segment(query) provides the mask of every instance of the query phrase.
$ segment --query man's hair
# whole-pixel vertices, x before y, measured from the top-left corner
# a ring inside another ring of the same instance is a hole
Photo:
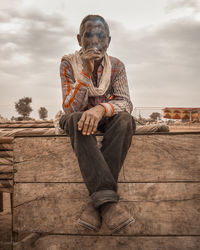
[[[87,21],[99,21],[104,25],[107,35],[110,36],[110,34],[109,27],[107,23],[103,17],[99,15],[89,15],[85,17],[82,21],[80,25],[79,35],[80,33],[81,37],[84,31],[85,27],[86,26],[84,26]]]

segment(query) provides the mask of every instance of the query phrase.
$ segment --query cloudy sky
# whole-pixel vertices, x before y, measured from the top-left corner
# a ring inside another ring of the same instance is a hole
[[[65,54],[74,52],[79,49],[76,38],[81,20],[88,14],[100,14],[108,21],[112,38],[108,53],[122,60],[126,66],[132,100],[135,107],[163,107],[167,106],[188,107],[200,107],[200,0],[125,0],[121,1],[111,0],[86,0],[82,1],[78,0],[7,0],[0,2],[0,114],[5,117],[18,116],[14,108],[14,103],[24,96],[32,97],[32,105],[33,111],[30,116],[38,119],[38,110],[42,105],[49,110],[49,118],[53,118],[58,110],[62,109],[61,85],[59,75],[60,58]]]

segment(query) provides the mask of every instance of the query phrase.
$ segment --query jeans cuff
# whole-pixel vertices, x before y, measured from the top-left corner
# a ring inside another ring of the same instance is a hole
[[[116,191],[111,190],[103,190],[95,192],[94,192],[90,197],[95,208],[97,208],[103,204],[109,202],[118,202],[119,198],[119,196]]]

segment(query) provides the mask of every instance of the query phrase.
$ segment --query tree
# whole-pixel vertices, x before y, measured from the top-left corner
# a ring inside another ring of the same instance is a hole
[[[43,119],[43,121],[46,117],[47,119],[48,113],[48,112],[46,108],[44,107],[40,107],[40,109],[38,111],[40,119]]]
[[[33,110],[30,105],[31,101],[32,103],[32,98],[28,97],[24,97],[18,100],[20,101],[16,102],[15,103],[15,108],[17,112],[21,115],[22,115],[23,119],[24,119],[28,118],[30,114]]]
[[[156,120],[161,118],[161,114],[157,112],[153,112],[149,117],[153,120],[155,121]]]

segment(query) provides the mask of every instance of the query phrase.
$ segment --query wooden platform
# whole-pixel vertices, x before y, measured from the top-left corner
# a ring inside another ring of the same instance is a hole
[[[83,250],[110,249],[153,250],[157,249],[174,250],[200,250],[200,133],[174,133],[169,134],[133,135],[133,141],[119,178],[119,192],[121,196],[120,202],[124,202],[135,218],[135,223],[111,236],[104,223],[97,234],[79,227],[76,223],[81,211],[82,206],[88,201],[88,193],[81,176],[77,161],[70,144],[69,137],[63,136],[32,136],[15,137],[13,148],[15,174],[14,175],[13,220],[13,230],[14,250],[22,249],[39,250],[49,249],[54,250],[79,249]]]

